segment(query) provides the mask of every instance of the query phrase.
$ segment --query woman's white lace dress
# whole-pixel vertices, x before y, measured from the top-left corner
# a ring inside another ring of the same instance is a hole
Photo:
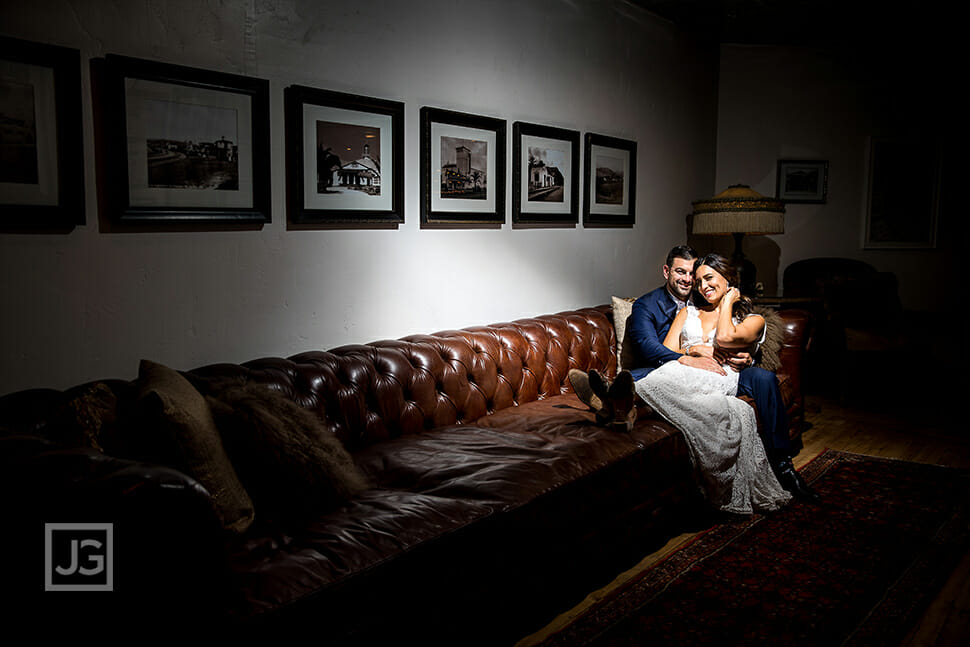
[[[755,409],[736,397],[739,374],[726,365],[726,376],[671,361],[636,382],[636,390],[639,396],[685,435],[699,484],[709,501],[720,510],[742,514],[779,509],[791,499],[791,495],[781,487],[769,464],[762,442],[758,434]],[[688,315],[681,334],[681,344],[684,349],[697,344],[713,345],[716,329],[705,338],[696,306],[688,305]]]

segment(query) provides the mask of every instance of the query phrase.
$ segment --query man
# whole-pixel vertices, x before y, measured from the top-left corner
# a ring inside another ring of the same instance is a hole
[[[694,357],[673,351],[662,344],[675,316],[689,301],[694,280],[693,267],[697,254],[691,247],[684,245],[671,248],[662,270],[665,281],[664,285],[642,296],[633,304],[631,317],[628,321],[629,341],[635,347],[638,367],[630,371],[635,381],[667,362],[676,361],[698,368],[725,374],[721,362],[709,357]],[[817,500],[818,496],[803,480],[791,463],[792,448],[788,432],[787,413],[775,373],[753,366],[754,361],[749,353],[733,352],[721,356],[725,362],[739,371],[738,395],[746,395],[753,398],[762,427],[762,437],[769,460],[782,486],[796,496],[809,500]]]

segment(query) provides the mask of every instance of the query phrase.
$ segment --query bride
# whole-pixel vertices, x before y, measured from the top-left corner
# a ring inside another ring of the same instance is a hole
[[[665,346],[676,352],[715,359],[723,364],[724,374],[688,366],[678,362],[668,362],[636,382],[635,391],[644,401],[685,435],[696,474],[704,494],[714,506],[724,511],[741,514],[778,509],[790,501],[791,496],[779,483],[769,463],[758,432],[755,409],[737,397],[738,373],[723,361],[725,351],[745,350],[753,354],[765,338],[766,326],[764,318],[752,312],[752,303],[737,290],[737,274],[726,258],[710,253],[694,262],[694,271],[698,305],[690,303],[677,314],[664,341]]]

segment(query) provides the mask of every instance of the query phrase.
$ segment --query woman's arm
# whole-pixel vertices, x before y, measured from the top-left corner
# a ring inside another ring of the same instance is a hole
[[[765,325],[765,319],[759,315],[752,315],[735,324],[732,315],[733,303],[741,296],[737,288],[730,288],[721,301],[717,326],[716,344],[722,348],[746,348],[760,339]]]

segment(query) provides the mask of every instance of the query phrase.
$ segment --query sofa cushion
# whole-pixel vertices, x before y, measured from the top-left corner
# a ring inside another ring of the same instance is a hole
[[[468,499],[501,507],[526,501],[559,482],[553,464],[566,458],[558,454],[543,438],[522,434],[507,434],[500,430],[486,429],[468,425],[450,425],[421,434],[401,437],[370,446],[355,454],[355,459],[364,471],[384,488],[407,490],[442,497]]]
[[[421,434],[391,440],[366,448],[354,456],[357,463],[383,487],[413,491],[439,496],[489,502],[506,507],[522,506],[538,497],[615,463],[660,447],[649,447],[680,433],[658,420],[646,417],[634,427],[634,433],[619,433],[596,425],[593,414],[571,393],[504,409],[478,420],[472,425],[452,425]]]
[[[617,372],[624,369],[629,370],[636,367],[636,355],[632,343],[628,343],[628,331],[627,322],[632,313],[632,306],[636,299],[631,298],[612,296],[612,306],[613,320],[616,337]]]
[[[345,502],[368,487],[366,479],[335,435],[326,431],[317,416],[278,391],[260,384],[230,382],[212,386],[206,397],[227,452],[240,479],[253,501],[256,513],[262,519],[290,522],[300,521]]]
[[[573,394],[563,395],[523,404],[513,409],[499,411],[475,423],[480,427],[497,429],[506,434],[516,434],[541,437],[553,452],[565,454],[571,462],[558,465],[562,476],[571,479],[593,472],[618,460],[643,459],[650,461],[649,473],[641,472],[637,477],[644,485],[655,479],[664,480],[667,469],[686,457],[686,445],[680,432],[657,416],[641,406],[631,432],[619,432],[596,424],[594,413]],[[569,465],[570,472],[563,472],[564,465]]]
[[[203,396],[178,372],[166,366],[147,360],[142,360],[139,367],[137,399],[141,421],[145,427],[134,441],[140,458],[159,462],[183,471],[197,480],[209,493],[224,528],[234,532],[244,532],[251,524],[254,517],[253,503],[240,481],[225,450],[210,409]]]

